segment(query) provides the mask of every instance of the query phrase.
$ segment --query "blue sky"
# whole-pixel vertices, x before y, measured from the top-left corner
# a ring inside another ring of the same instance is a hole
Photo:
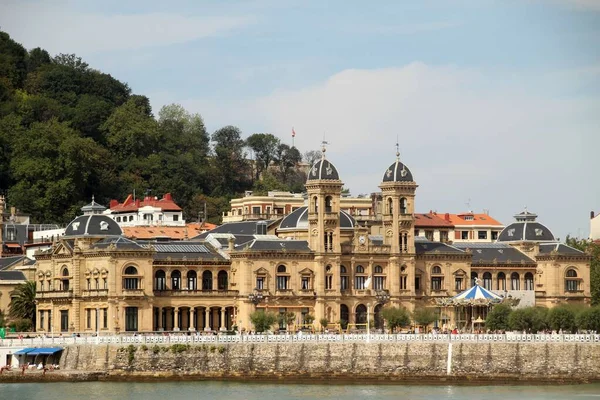
[[[53,53],[76,53],[92,66],[128,83],[134,92],[150,97],[156,114],[162,105],[176,103],[202,115],[210,131],[231,123],[240,127],[246,136],[256,132],[270,132],[289,142],[292,125],[297,132],[296,144],[302,152],[317,148],[324,135],[331,144],[327,153],[353,194],[374,192],[387,166],[393,162],[397,136],[401,145],[402,160],[409,166],[418,184],[417,211],[459,212],[485,209],[506,224],[526,205],[562,239],[566,234],[586,236],[589,229],[589,211],[600,212],[600,186],[598,182],[600,138],[600,0],[517,0],[377,1],[167,1],[7,1],[0,4],[0,27],[28,48],[41,46]]]

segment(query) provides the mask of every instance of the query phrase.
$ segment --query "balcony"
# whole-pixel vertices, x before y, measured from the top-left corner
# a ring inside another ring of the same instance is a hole
[[[240,291],[234,290],[192,290],[187,289],[183,290],[154,290],[154,296],[161,297],[184,297],[189,296],[212,297],[234,297],[238,295]]]
[[[108,289],[91,289],[89,290],[84,290],[82,293],[82,297],[104,297],[108,296]]]
[[[73,296],[73,290],[64,290],[60,291],[56,290],[57,291],[37,291],[36,294],[37,299],[38,298],[49,299],[65,299],[72,298]]]

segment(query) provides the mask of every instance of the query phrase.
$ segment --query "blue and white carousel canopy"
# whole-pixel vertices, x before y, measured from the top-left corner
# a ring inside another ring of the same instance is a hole
[[[503,299],[502,297],[476,284],[472,287],[453,297],[452,296],[452,300],[456,302],[467,301],[497,302],[501,302]]]

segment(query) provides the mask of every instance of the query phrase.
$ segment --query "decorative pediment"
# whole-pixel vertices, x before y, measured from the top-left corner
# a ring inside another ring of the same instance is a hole
[[[467,275],[467,272],[462,269],[458,268],[460,269],[458,269],[452,273],[454,274],[452,275],[457,275],[458,277],[458,275],[462,276]]]
[[[71,256],[72,254],[71,250],[68,247],[61,243],[56,246],[52,253],[53,255],[66,256]]]
[[[314,271],[308,268],[305,268],[300,271],[299,270],[299,274],[304,275],[314,275]]]
[[[262,267],[255,271],[256,276],[257,275],[268,275],[268,270],[263,267]]]

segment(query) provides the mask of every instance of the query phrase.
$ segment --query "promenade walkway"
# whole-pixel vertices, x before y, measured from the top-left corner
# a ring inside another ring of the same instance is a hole
[[[225,344],[230,343],[342,343],[429,343],[433,342],[446,343],[552,343],[579,343],[600,344],[600,334],[518,334],[514,333],[498,334],[356,334],[294,334],[276,335],[272,334],[240,335],[213,335],[190,333],[158,333],[154,334],[128,334],[74,337],[61,336],[14,339],[0,339],[0,347],[27,347],[65,345],[146,344],[192,344],[215,343]]]

